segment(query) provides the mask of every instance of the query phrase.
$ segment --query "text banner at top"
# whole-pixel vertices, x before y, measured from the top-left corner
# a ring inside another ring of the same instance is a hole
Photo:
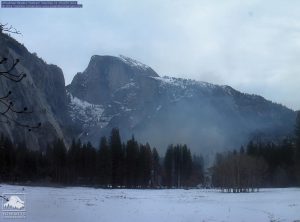
[[[1,8],[82,8],[83,6],[76,1],[1,1]]]

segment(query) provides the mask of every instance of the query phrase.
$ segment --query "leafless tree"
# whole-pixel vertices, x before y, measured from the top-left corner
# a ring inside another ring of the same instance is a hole
[[[29,132],[30,130],[41,127],[41,123],[34,125],[29,125],[18,121],[13,117],[13,113],[22,115],[23,114],[27,114],[32,113],[26,106],[19,110],[14,107],[14,101],[12,101],[11,96],[13,93],[12,91],[8,91],[5,95],[0,95],[0,115],[1,117],[0,122],[5,123],[9,125],[13,123],[18,126],[27,128]],[[19,64],[20,60],[18,59],[11,59],[11,60],[6,57],[0,57],[0,77],[6,78],[10,81],[17,83],[22,81],[26,77],[25,73],[16,74],[15,68]],[[21,34],[20,32],[11,26],[4,25],[0,23],[0,34],[5,33],[17,34]]]
[[[0,22],[0,32],[3,32],[15,34],[21,34],[21,32],[14,28],[15,27],[9,26],[7,25],[9,24],[1,24]]]
[[[265,162],[261,159],[252,157],[246,154],[228,152],[230,153],[222,154],[224,155],[219,154],[218,158],[217,158],[213,168],[213,181],[214,185],[220,188],[224,192],[232,192],[236,193],[245,192],[251,192],[258,191],[261,185],[263,177],[267,167]]]

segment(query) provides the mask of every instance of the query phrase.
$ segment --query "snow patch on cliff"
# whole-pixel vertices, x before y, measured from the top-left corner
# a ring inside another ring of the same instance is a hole
[[[149,77],[155,79],[161,82],[161,85],[168,85],[176,87],[181,87],[179,88],[185,89],[192,86],[196,87],[200,87],[208,89],[214,89],[218,86],[213,84],[201,81],[192,80],[188,79],[176,78],[174,77],[165,76],[161,77]]]
[[[138,61],[128,57],[121,55],[119,56],[120,60],[121,60],[125,63],[132,67],[140,69],[145,71],[150,68],[150,67]]]
[[[104,115],[105,107],[101,105],[93,104],[89,103],[89,102],[82,100],[76,97],[69,93],[68,94],[68,95],[70,99],[70,103],[69,105],[71,109],[70,110],[70,115],[73,121],[79,121],[83,123],[84,127],[96,126],[100,126],[101,128],[106,127],[111,119],[111,117],[107,116]]]

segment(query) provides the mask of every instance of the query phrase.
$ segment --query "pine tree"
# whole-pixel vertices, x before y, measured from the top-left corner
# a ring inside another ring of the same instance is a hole
[[[123,181],[124,159],[124,155],[122,147],[121,139],[119,134],[119,130],[117,128],[113,128],[115,129],[112,129],[110,139],[110,144],[112,156],[112,186],[115,187],[121,186],[123,185]]]
[[[152,154],[151,149],[148,143],[145,145],[141,145],[140,148],[139,162],[140,178],[140,185],[143,187],[148,187],[150,184],[151,178],[152,160]]]
[[[174,177],[175,177],[174,173],[175,169],[174,162],[174,150],[173,145],[169,145],[169,146],[167,149],[164,160],[164,182],[166,186],[170,187],[174,186]]]
[[[192,156],[190,150],[186,147],[188,146],[185,145],[181,146],[181,156],[182,154],[181,161],[182,159],[181,168],[181,180],[180,182],[181,186],[187,186],[188,184],[188,182],[192,173],[192,169],[193,163]]]
[[[295,127],[295,143],[296,147],[295,152],[295,173],[297,182],[300,187],[300,111],[298,111],[297,114],[296,122]]]
[[[87,180],[87,183],[92,184],[90,183],[94,183],[95,179],[96,171],[96,161],[97,157],[96,155],[96,151],[90,142],[89,142],[85,145],[84,154],[85,152],[84,156],[85,160],[84,159],[85,165],[85,176]]]
[[[26,169],[27,167],[26,154],[27,156],[27,148],[25,143],[19,143],[17,146],[16,155],[16,159],[17,165],[15,170],[16,175],[15,175],[18,180],[22,180],[21,181],[25,179],[28,180],[27,173],[28,173]]]
[[[253,141],[250,141],[247,146],[246,154],[247,153],[249,155],[256,155],[258,150],[257,149],[257,148]]]
[[[111,185],[112,168],[111,151],[111,150],[107,142],[107,141],[106,137],[102,137],[100,141],[100,145],[97,156],[97,166],[99,179],[99,183],[103,186],[107,186]]]
[[[15,148],[10,139],[2,135],[1,134],[0,143],[0,149],[1,155],[0,153],[1,160],[0,167],[0,179],[7,181],[12,181],[13,179],[13,171],[16,165],[16,153]]]
[[[241,146],[240,150],[240,154],[244,154],[245,152],[244,146]]]
[[[52,161],[53,173],[54,173],[53,177],[55,182],[63,183],[66,182],[66,148],[64,143],[62,139],[56,139],[58,140],[54,141],[52,151]]]
[[[3,182],[5,180],[4,176],[5,178],[4,174],[5,176],[5,160],[6,162],[5,156],[5,152],[4,152],[5,150],[3,146],[3,136],[1,133],[0,142],[0,182]]]
[[[297,114],[295,127],[295,131],[296,145],[299,151],[300,149],[300,111],[298,111]]]
[[[151,184],[153,187],[157,187],[161,185],[161,171],[160,158],[158,153],[155,147],[154,149],[153,147],[152,152],[152,180]]]
[[[67,159],[68,177],[68,182],[71,183],[77,182],[78,171],[76,171],[80,168],[76,165],[78,165],[78,156],[80,151],[80,147],[78,147],[76,141],[73,139],[70,147],[67,154]]]
[[[134,137],[133,135],[131,139],[127,141],[126,150],[126,183],[127,187],[136,187],[138,186],[139,172],[138,166],[139,162],[138,163],[139,153],[139,146],[137,142]]]

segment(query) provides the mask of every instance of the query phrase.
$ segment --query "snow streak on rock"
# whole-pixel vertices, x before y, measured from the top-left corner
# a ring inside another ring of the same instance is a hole
[[[138,61],[128,57],[121,55],[118,57],[124,62],[130,66],[136,68],[143,70],[146,70],[150,68],[150,67]]]
[[[111,117],[107,116],[104,115],[105,107],[101,105],[92,104],[78,98],[69,93],[68,94],[68,95],[70,99],[70,103],[69,105],[71,109],[70,108],[70,113],[71,117],[74,122],[79,121],[83,123],[84,127],[99,126],[102,128],[107,126],[109,122],[111,119]]]
[[[201,81],[192,80],[188,79],[177,78],[173,77],[163,76],[165,77],[150,77],[162,82],[161,83],[161,85],[169,85],[182,88],[182,89],[186,89],[187,87],[196,86],[209,89],[214,89],[219,86],[216,85]]]

